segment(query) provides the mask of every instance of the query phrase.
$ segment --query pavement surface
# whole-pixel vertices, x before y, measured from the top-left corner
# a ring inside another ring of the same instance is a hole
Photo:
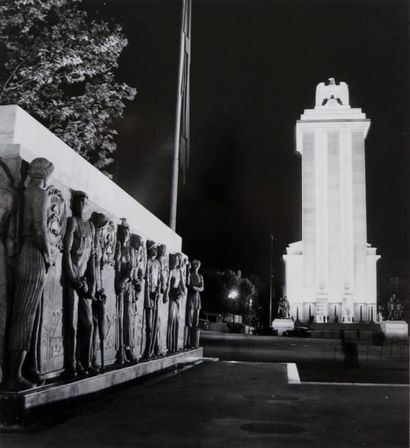
[[[218,357],[222,360],[277,362],[293,362],[297,364],[302,380],[311,381],[317,381],[409,384],[409,350],[408,341],[391,345],[379,346],[363,343],[359,344],[358,351],[359,369],[345,369],[344,364],[344,358],[339,340],[331,339],[275,337],[265,336],[255,336],[225,333],[203,332],[201,338],[201,344],[204,348],[204,356]]]
[[[47,423],[22,433],[0,433],[0,448],[28,447],[33,448],[132,447],[179,448],[183,447],[306,448],[330,447],[339,448],[369,447],[376,448],[408,448],[408,386],[354,386],[311,384],[288,384],[287,364],[270,362],[220,361],[208,361],[172,376],[166,376],[111,392],[102,397],[71,407],[51,416]],[[243,345],[250,346],[242,336],[224,339],[222,347],[232,346],[232,351]],[[260,344],[264,351],[266,345],[280,342],[255,338],[250,342],[254,352]],[[302,346],[306,341],[289,341],[285,342]],[[313,341],[318,351],[325,346]],[[202,339],[206,350],[209,341]],[[215,336],[211,336],[214,342],[219,339]]]

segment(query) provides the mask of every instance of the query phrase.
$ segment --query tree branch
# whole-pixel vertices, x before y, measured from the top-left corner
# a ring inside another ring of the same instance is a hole
[[[9,83],[15,75],[20,67],[27,61],[30,56],[31,56],[32,52],[30,52],[25,59],[22,60],[14,69],[4,84],[2,89],[2,93],[6,91],[6,88]]]
[[[30,80],[28,81],[23,81],[19,83],[15,84],[12,86],[6,89],[4,86],[2,91],[5,92],[5,91],[9,92],[13,90],[19,89],[23,87],[28,84],[29,84]]]

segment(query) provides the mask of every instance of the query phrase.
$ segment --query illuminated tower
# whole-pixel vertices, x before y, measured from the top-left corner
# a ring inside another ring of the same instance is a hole
[[[316,108],[305,110],[296,126],[296,148],[302,157],[302,241],[290,244],[284,257],[286,266],[286,290],[292,317],[304,321],[313,319],[317,322],[368,322],[376,319],[376,264],[379,257],[376,252],[367,242],[366,215],[365,158],[364,143],[371,122],[359,108],[350,108],[348,86],[342,81],[338,86],[331,77],[328,85],[321,83],[316,87]]]

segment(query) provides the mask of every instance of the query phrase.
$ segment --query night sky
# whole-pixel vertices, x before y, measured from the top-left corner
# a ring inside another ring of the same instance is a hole
[[[349,84],[351,107],[361,107],[371,121],[366,147],[368,241],[377,247],[382,259],[379,265],[399,276],[409,265],[409,152],[407,128],[408,82],[407,2],[403,1],[229,0],[193,0],[191,87],[191,163],[186,184],[180,191],[176,231],[183,237],[183,249],[189,256],[201,259],[205,270],[240,269],[247,275],[255,273],[267,283],[269,268],[269,233],[276,235],[275,264],[279,279],[281,272],[280,258],[289,243],[301,239],[301,161],[295,150],[295,123],[305,108],[313,108],[316,84],[331,77]],[[85,4],[89,13],[122,24],[129,43],[121,58],[118,79],[138,88],[138,97],[128,106],[125,118],[117,123],[119,133],[117,159],[113,172],[117,183],[162,220],[168,224],[177,76],[179,28],[181,2],[173,0],[113,0],[104,2],[87,0]]]

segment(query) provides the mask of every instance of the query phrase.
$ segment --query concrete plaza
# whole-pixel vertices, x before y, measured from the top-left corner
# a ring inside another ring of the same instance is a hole
[[[201,364],[175,375],[162,377],[118,390],[61,411],[51,416],[47,423],[22,433],[1,433],[0,438],[2,448],[28,447],[33,448],[110,447],[247,447],[278,447],[307,448],[312,447],[352,448],[357,447],[408,448],[408,386],[302,384],[289,384],[287,363],[263,362],[253,361],[206,360]],[[267,344],[293,344],[294,353],[303,352],[294,348],[316,345],[316,352],[325,351],[326,344],[332,345],[334,341],[313,341],[276,338],[211,335],[212,345],[207,334],[203,339],[205,352],[215,354],[215,345],[244,352],[240,347],[252,345],[252,352],[258,352],[257,346],[265,348]]]

